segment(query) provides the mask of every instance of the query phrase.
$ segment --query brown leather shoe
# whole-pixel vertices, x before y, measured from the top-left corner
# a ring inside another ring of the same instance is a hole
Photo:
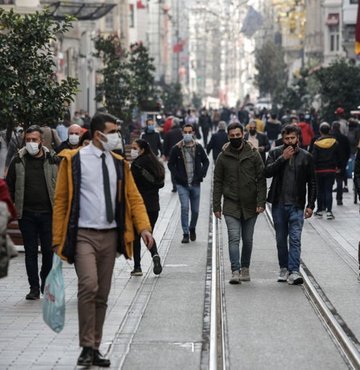
[[[111,363],[109,359],[104,358],[102,354],[98,351],[100,350],[94,350],[94,355],[92,364],[95,366],[104,367],[110,367]]]

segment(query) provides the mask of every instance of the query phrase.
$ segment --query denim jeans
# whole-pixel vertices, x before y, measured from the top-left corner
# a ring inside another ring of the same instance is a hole
[[[231,271],[240,271],[241,268],[250,266],[250,261],[252,252],[253,240],[253,236],[255,224],[257,219],[257,215],[245,220],[243,218],[239,219],[228,215],[224,215],[227,226],[228,232],[229,254],[231,266]],[[241,237],[243,242],[242,244],[241,259],[241,267],[240,264],[240,250],[239,246]]]
[[[272,206],[272,214],[276,236],[276,240],[278,253],[278,257],[280,268],[286,268],[291,272],[299,272],[301,248],[301,235],[304,222],[304,211],[296,206],[290,205],[284,205],[278,204]]]
[[[200,195],[200,185],[193,185],[185,186],[177,184],[177,189],[179,196],[181,207],[181,223],[184,234],[189,234],[189,229],[195,229],[196,227],[198,217],[199,213]],[[189,223],[189,209],[191,206],[191,215],[190,226]]]
[[[335,177],[335,173],[317,173],[316,176],[318,194],[317,199],[317,211],[332,211],[332,188],[334,183]]]
[[[25,260],[26,270],[30,287],[31,288],[40,289],[38,267],[38,247],[40,239],[42,258],[42,264],[40,274],[42,291],[44,286],[46,278],[51,269],[52,265],[53,252],[52,251],[52,213],[37,213],[24,211],[22,217],[19,221],[19,227],[22,234],[25,252]]]

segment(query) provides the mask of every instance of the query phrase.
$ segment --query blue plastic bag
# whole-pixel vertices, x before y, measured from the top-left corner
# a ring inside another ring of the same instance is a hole
[[[65,296],[64,281],[62,271],[62,262],[60,258],[54,253],[52,268],[48,275],[46,279],[44,290],[44,298],[42,307],[43,313],[43,319],[48,326],[54,331],[58,333],[62,330],[64,326],[65,316]]]

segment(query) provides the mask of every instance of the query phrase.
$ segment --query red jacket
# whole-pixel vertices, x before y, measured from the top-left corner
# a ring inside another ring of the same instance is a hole
[[[16,219],[17,217],[17,215],[15,207],[11,199],[7,185],[5,180],[1,179],[0,180],[0,201],[4,201],[7,205],[9,211],[11,215],[11,219]]]
[[[308,147],[311,143],[311,141],[314,136],[314,132],[310,123],[303,122],[299,122],[301,123],[298,123],[298,127],[300,127],[302,135],[302,146],[304,147]]]

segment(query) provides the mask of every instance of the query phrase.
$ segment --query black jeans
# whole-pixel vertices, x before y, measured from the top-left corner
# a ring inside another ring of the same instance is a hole
[[[19,226],[22,234],[25,252],[25,261],[29,284],[31,289],[39,289],[38,258],[38,247],[40,239],[42,258],[42,264],[40,274],[42,292],[46,278],[51,269],[52,265],[53,252],[52,251],[52,213],[37,213],[24,211],[22,217],[19,221]]]
[[[335,177],[335,173],[317,173],[316,176],[318,190],[317,201],[317,211],[332,211],[332,188],[334,183]]]
[[[134,268],[141,268],[141,238],[139,234],[135,233],[135,239],[133,243],[134,264]],[[154,211],[152,212],[148,212],[148,215],[152,229],[154,230],[155,224],[157,220],[159,212],[160,211]],[[154,244],[150,251],[152,257],[157,254],[158,254],[157,246],[155,241],[154,239]]]
[[[336,188],[336,200],[338,201],[342,201],[343,199],[343,183],[345,183],[346,179],[346,168],[341,168],[340,172],[335,174],[337,175],[335,177],[337,187]]]

